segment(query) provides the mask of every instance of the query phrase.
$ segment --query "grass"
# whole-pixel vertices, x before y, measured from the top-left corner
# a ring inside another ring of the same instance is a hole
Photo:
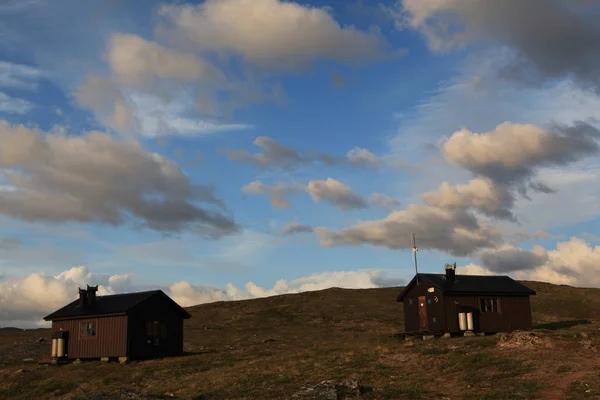
[[[339,382],[354,376],[361,386],[361,399],[461,399],[484,400],[556,398],[599,399],[600,370],[593,350],[600,348],[600,290],[574,288],[534,282],[527,284],[539,294],[533,298],[532,308],[537,332],[551,345],[531,348],[497,348],[497,336],[405,341],[391,335],[403,330],[402,305],[394,300],[400,288],[357,290],[335,289],[235,302],[218,302],[188,308],[193,317],[185,325],[185,349],[188,355],[182,357],[134,362],[127,365],[95,362],[56,367],[22,363],[24,358],[49,355],[49,342],[37,342],[40,337],[49,338],[49,331],[0,330],[0,398],[21,399],[46,399],[89,398],[85,393],[103,393],[109,398],[120,398],[120,390],[125,388],[140,394],[141,398],[158,398],[168,392],[185,399],[288,399],[305,385],[312,385],[328,380]]]

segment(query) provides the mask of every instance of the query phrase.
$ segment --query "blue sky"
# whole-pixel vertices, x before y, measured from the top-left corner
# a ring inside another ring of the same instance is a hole
[[[584,15],[598,13],[594,6],[557,1],[535,21],[516,7],[496,11],[480,2],[415,0],[366,2],[239,0],[106,2],[29,0],[3,2],[0,8],[0,130],[3,199],[0,203],[0,304],[6,305],[0,324],[36,324],[42,312],[23,308],[20,292],[52,292],[54,306],[73,297],[75,285],[100,284],[106,294],[160,286],[183,305],[330,287],[374,287],[399,284],[413,275],[410,233],[417,231],[420,271],[439,272],[445,263],[456,261],[463,273],[506,273],[515,277],[578,285],[600,286],[592,260],[600,260],[598,130],[598,49],[587,38],[600,38],[599,31]],[[580,24],[563,25],[565,39],[553,48],[538,34],[575,15]],[[459,34],[439,30],[451,18]],[[569,47],[570,61],[561,60],[559,45]]]

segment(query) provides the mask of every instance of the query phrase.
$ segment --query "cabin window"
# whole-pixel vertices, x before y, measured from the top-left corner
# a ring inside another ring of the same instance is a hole
[[[497,298],[481,298],[480,301],[480,308],[481,312],[486,313],[497,313],[500,311],[499,308],[499,299]]]
[[[95,322],[91,322],[87,321],[89,322],[81,322],[80,325],[80,336],[83,337],[92,337],[96,336],[96,324]]]
[[[167,329],[166,320],[148,320],[146,323],[146,334],[149,339],[156,339],[160,338],[163,339],[167,337]]]

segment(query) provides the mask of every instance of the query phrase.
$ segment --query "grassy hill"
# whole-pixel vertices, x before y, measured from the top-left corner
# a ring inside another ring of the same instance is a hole
[[[539,293],[531,299],[535,328],[532,335],[494,336],[413,341],[405,341],[392,335],[403,330],[402,305],[394,300],[401,288],[357,290],[332,289],[243,301],[211,303],[188,308],[193,317],[185,323],[185,357],[137,362],[124,365],[95,362],[57,367],[23,363],[23,359],[40,357],[50,353],[48,341],[38,342],[39,337],[49,337],[49,331],[0,331],[0,398],[20,399],[29,398],[88,399],[139,398],[233,399],[344,398],[343,390],[368,399],[600,399],[600,289],[585,289],[534,282],[523,282]]]

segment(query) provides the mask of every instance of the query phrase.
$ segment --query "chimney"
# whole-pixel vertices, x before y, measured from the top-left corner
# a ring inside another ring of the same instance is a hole
[[[449,282],[454,282],[455,280],[455,275],[456,263],[452,263],[454,264],[445,264],[445,273],[446,281]]]
[[[96,293],[98,289],[98,286],[92,286],[86,285],[86,289],[84,289],[78,288],[79,292],[79,301],[81,306],[84,306],[91,305],[95,304],[96,298]]]
[[[83,306],[87,304],[88,294],[87,289],[84,289],[78,288],[79,294],[79,302],[81,306]]]
[[[96,293],[98,290],[98,286],[92,286],[86,285],[87,293],[87,300],[89,305],[91,305],[95,304],[96,300]]]

